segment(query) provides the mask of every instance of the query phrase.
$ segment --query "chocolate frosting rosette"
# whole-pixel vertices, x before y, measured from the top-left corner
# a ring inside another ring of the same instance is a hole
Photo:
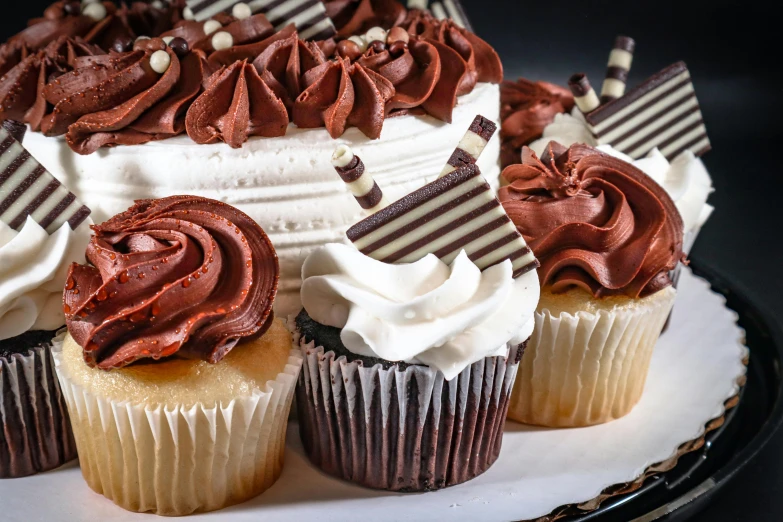
[[[290,335],[282,322],[273,318],[272,309],[279,278],[278,258],[265,232],[245,214],[221,202],[198,197],[176,196],[159,200],[138,201],[133,208],[93,228],[94,234],[86,251],[87,265],[72,265],[65,284],[64,305],[69,333],[56,341],[55,361],[70,413],[84,477],[90,486],[127,510],[172,515],[214,510],[249,499],[270,487],[281,473],[287,417],[302,359],[292,348]]]
[[[675,293],[670,275],[683,258],[683,222],[672,200],[660,185],[632,165],[585,145],[562,146],[552,141],[540,160],[528,147],[523,149],[522,164],[507,167],[502,174],[509,184],[498,193],[503,206],[540,261],[542,296],[536,315],[536,328],[521,365],[508,416],[518,421],[549,426],[581,426],[606,422],[626,415],[641,398],[652,352],[674,302]]]

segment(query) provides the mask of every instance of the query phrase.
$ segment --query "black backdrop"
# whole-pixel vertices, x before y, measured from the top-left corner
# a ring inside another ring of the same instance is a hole
[[[635,37],[637,45],[629,86],[679,59],[688,62],[714,149],[703,158],[714,180],[716,190],[710,201],[717,208],[698,240],[691,257],[730,279],[775,317],[783,317],[783,217],[783,166],[780,158],[783,117],[783,75],[781,71],[781,30],[770,6],[757,2],[706,0],[657,1],[462,0],[477,32],[498,50],[505,65],[507,78],[525,77],[564,84],[571,72],[586,71],[596,85],[600,85],[609,48],[616,33]],[[695,519],[712,522],[783,520],[783,433],[779,433],[771,445],[743,471],[709,509]],[[40,14],[50,0],[2,0],[4,12],[0,19],[0,36],[2,40],[23,28],[26,20]]]

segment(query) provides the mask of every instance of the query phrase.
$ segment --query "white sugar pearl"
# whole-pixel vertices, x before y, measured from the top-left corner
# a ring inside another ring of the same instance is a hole
[[[219,21],[213,20],[209,20],[204,23],[203,29],[206,35],[211,34],[220,29],[222,26]]]
[[[164,3],[160,0],[156,0],[151,3],[151,6],[157,9],[163,10],[166,7]]]
[[[93,3],[99,3],[103,0],[82,0],[82,5],[85,5]]]
[[[241,2],[234,5],[232,9],[232,15],[236,18],[241,20],[246,19],[252,16],[252,11],[249,5],[243,2]]]
[[[171,41],[176,37],[172,36],[167,36],[162,38],[162,40],[168,45],[170,45]]]
[[[106,8],[103,4],[99,3],[92,3],[83,5],[82,14],[92,19],[97,22],[102,20],[108,15]]]
[[[386,42],[388,32],[382,28],[377,26],[368,30],[364,37],[367,43],[371,43],[374,41],[379,41]]]
[[[171,62],[171,58],[167,52],[162,50],[158,50],[153,53],[150,58],[150,65],[153,70],[158,73],[161,74],[165,73],[168,69]]]
[[[363,53],[367,50],[368,44],[367,42],[363,37],[359,36],[352,36],[347,39],[357,44],[359,47],[361,52]]]
[[[189,21],[194,19],[195,17],[193,12],[192,12],[191,8],[187,7],[185,7],[183,11],[183,15],[184,19]]]
[[[217,51],[230,48],[234,45],[233,38],[231,34],[225,31],[220,31],[214,35],[211,42],[213,48]]]
[[[134,43],[138,43],[141,41],[148,40],[151,38],[148,36],[138,36],[134,42]]]

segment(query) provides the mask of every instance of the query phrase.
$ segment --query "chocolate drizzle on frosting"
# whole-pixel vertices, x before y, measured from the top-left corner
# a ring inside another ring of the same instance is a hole
[[[574,286],[581,287],[596,297],[625,294],[635,298],[650,295],[672,284],[669,274],[682,258],[683,227],[681,218],[674,204],[663,188],[641,171],[629,164],[585,145],[575,145],[568,149],[552,141],[540,161],[529,148],[523,148],[522,165],[513,165],[503,170],[503,177],[511,184],[499,190],[499,198],[507,212],[541,263],[539,273],[542,285],[556,292],[565,291]]]
[[[138,201],[134,207],[97,226],[86,255],[90,265],[72,265],[64,292],[64,305],[69,332],[83,349],[86,364],[105,370],[118,368],[144,358],[158,359],[175,355],[217,363],[241,340],[261,336],[272,320],[272,306],[278,285],[279,269],[274,248],[263,230],[245,214],[223,203],[199,197],[175,196],[159,200]]]

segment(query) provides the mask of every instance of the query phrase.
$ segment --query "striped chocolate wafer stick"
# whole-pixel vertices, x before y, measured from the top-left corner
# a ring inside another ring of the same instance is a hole
[[[625,36],[618,36],[615,40],[614,45],[610,53],[608,61],[606,75],[602,87],[600,100],[602,104],[620,97],[624,95],[626,87],[628,75],[632,64],[635,46],[635,42],[632,38]]]
[[[441,20],[445,20],[449,18],[448,14],[442,3],[435,1],[430,6],[430,10],[432,14],[436,19]]]
[[[496,131],[497,125],[490,120],[478,114],[471,124],[468,130],[449,159],[446,165],[440,174],[441,177],[446,175],[465,165],[476,163],[487,144]]]
[[[56,231],[67,221],[74,230],[90,215],[90,209],[79,202],[75,196],[38,163],[20,143],[25,131],[20,124],[9,124],[5,121],[0,130],[0,220],[14,230],[20,230],[29,215],[50,234]]]
[[[463,249],[472,261],[482,270],[509,259],[512,263],[514,278],[540,266],[533,254],[484,179],[477,165],[470,163],[412,193],[351,227],[346,234],[360,252],[377,260],[388,263],[412,263],[429,254],[434,254],[446,263],[451,263]]]
[[[701,155],[708,151],[711,147],[689,71],[684,62],[677,62],[654,75],[618,99],[608,102],[586,116],[587,123],[599,144],[607,144],[635,159],[646,156],[653,148],[658,148],[667,159],[672,160],[685,150],[690,150],[696,155]]]
[[[570,89],[574,97],[576,105],[583,114],[587,114],[600,107],[600,101],[589,81],[584,73],[578,73],[570,76],[568,83]]]
[[[427,10],[429,2],[429,0],[407,0],[407,9],[414,9]]]
[[[339,175],[362,208],[372,214],[388,206],[388,202],[384,196],[382,190],[367,171],[361,159],[353,153],[347,145],[341,145],[335,151],[332,157],[332,163]]]
[[[473,31],[472,26],[465,10],[460,1],[461,0],[443,0],[443,5],[448,16],[457,26],[464,28],[470,31]]]

